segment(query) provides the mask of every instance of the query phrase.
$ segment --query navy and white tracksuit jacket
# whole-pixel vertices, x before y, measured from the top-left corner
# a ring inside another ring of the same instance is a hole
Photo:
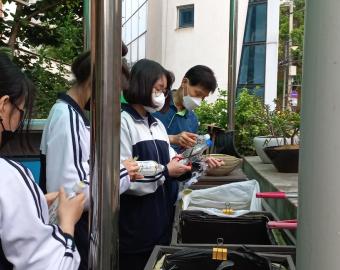
[[[34,181],[33,177],[30,171],[17,162],[6,159],[0,158],[0,173],[1,171],[0,183],[0,270],[7,270],[13,269],[18,270],[77,270],[80,262],[80,258],[72,237],[63,233],[61,229],[56,225],[48,225],[49,216],[47,203],[43,193]]]
[[[51,192],[58,191],[61,186],[71,188],[79,181],[89,184],[89,178],[90,141],[90,122],[84,114],[82,110],[74,100],[69,96],[65,94],[60,94],[57,101],[52,108],[43,131],[42,139],[40,148],[42,156],[42,168],[40,185],[45,192]],[[122,193],[129,187],[130,183],[129,177],[125,168],[121,164],[120,193]],[[88,196],[88,192],[84,193]]]
[[[132,105],[122,105],[121,122],[121,161],[133,157],[138,157],[138,160],[153,160],[165,166],[165,171],[160,173],[154,177],[147,177],[143,179],[132,182],[129,188],[120,198],[120,253],[139,253],[151,251],[156,244],[168,244],[170,240],[170,229],[172,225],[174,199],[171,198],[172,188],[171,181],[175,181],[170,178],[166,166],[176,153],[170,146],[168,136],[164,125],[149,113],[146,120],[134,110]]]
[[[45,192],[51,192],[58,191],[62,185],[70,190],[79,180],[88,185],[84,192],[86,197],[85,211],[76,225],[75,232],[75,241],[81,257],[81,264],[80,269],[88,269],[87,264],[89,244],[89,219],[88,215],[89,201],[89,170],[90,148],[90,123],[77,103],[69,96],[65,94],[60,94],[57,101],[52,108],[43,131],[42,139],[40,148],[41,152],[41,170],[40,185]],[[120,192],[124,192],[130,186],[130,181],[127,170],[121,164],[120,177]]]

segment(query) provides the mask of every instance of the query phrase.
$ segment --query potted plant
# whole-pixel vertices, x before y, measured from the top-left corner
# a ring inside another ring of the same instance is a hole
[[[253,141],[256,153],[259,157],[263,163],[267,164],[271,164],[272,162],[265,152],[264,149],[266,147],[283,145],[281,144],[285,143],[283,142],[283,138],[273,138],[272,136],[268,135],[266,136],[258,136],[254,137]]]
[[[271,139],[268,141],[276,140],[276,145],[274,146],[265,145],[264,151],[270,159],[275,167],[279,172],[290,173],[298,173],[299,148],[299,144],[297,142],[297,137],[299,133],[300,127],[300,117],[299,113],[287,110],[283,111],[276,110],[270,111],[268,106],[265,106],[264,122],[266,122]],[[281,140],[278,138],[282,138]]]

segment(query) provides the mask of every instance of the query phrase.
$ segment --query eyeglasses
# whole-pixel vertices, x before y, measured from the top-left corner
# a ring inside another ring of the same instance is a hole
[[[159,90],[155,88],[153,89],[153,93],[154,93],[156,97],[158,97],[163,93],[165,96],[166,98],[168,95],[169,91],[170,90],[166,89]]]
[[[20,114],[20,119],[19,126],[20,128],[23,124],[24,120],[25,111],[21,109],[14,103],[12,103],[17,110],[18,110]]]

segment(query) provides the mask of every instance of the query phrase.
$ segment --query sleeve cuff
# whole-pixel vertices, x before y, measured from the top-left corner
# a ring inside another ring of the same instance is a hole
[[[66,245],[66,247],[72,250],[75,250],[75,244],[74,237],[71,235],[67,233],[64,233],[63,231],[63,235],[65,239]]]
[[[166,179],[169,179],[170,178],[169,173],[167,166],[164,166],[164,169],[163,174]]]

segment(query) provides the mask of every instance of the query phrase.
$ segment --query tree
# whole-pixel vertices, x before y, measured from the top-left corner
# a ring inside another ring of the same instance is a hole
[[[82,19],[82,0],[41,0],[28,6],[18,4],[15,13],[10,14],[9,10],[4,10],[4,17],[0,19],[0,47],[6,47],[12,50],[14,60],[31,78],[37,87],[37,97],[35,117],[40,118],[45,118],[56,99],[57,92],[64,91],[70,87],[70,83],[68,79],[69,71],[69,66],[73,59],[77,55],[83,50]],[[3,1],[4,4],[8,3],[12,3],[15,1]]]

